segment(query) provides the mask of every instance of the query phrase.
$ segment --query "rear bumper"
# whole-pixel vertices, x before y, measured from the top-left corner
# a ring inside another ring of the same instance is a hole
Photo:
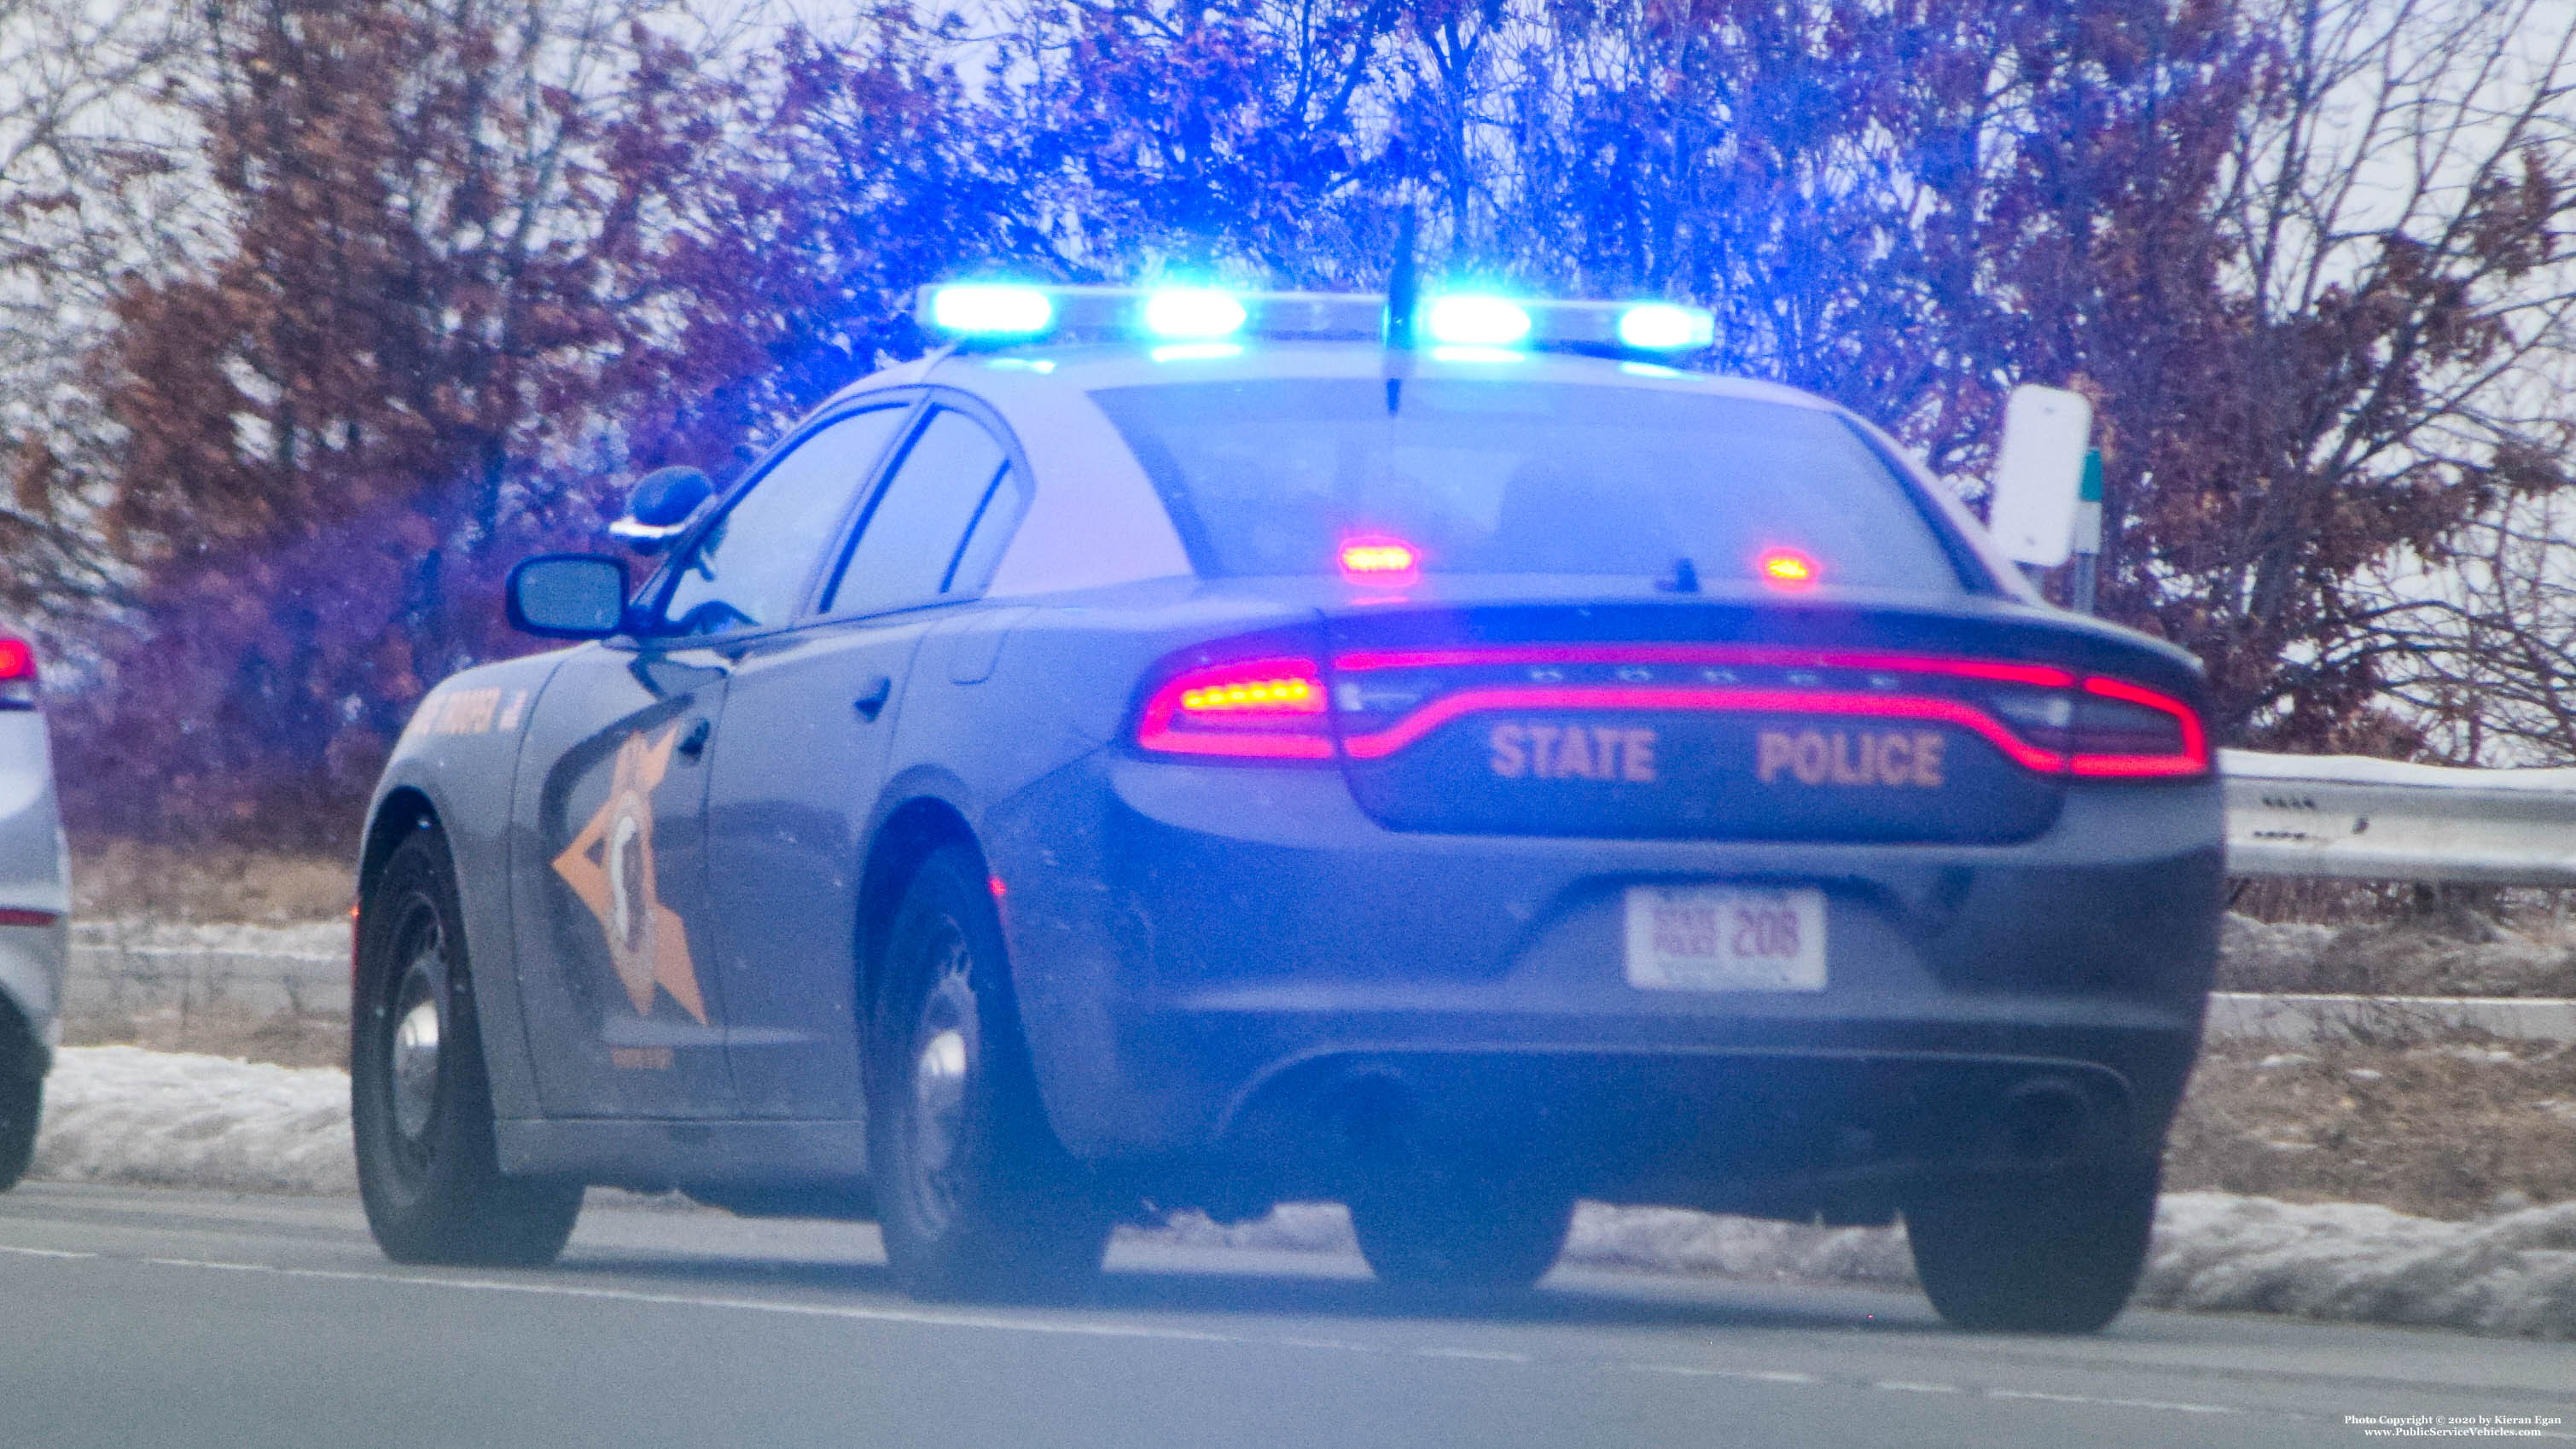
[[[2016,1120],[2068,1109],[2079,1119],[2048,1152],[2092,1156],[2153,1152],[2189,1074],[2214,961],[2223,874],[2215,783],[2078,788],[2049,832],[2014,847],[1759,845],[1421,835],[1386,830],[1360,813],[1336,771],[1165,764],[1100,753],[1051,777],[987,821],[1024,1020],[1048,1112],[1070,1149],[1091,1160],[1208,1161],[1304,1184],[1387,1125],[1443,1142],[1540,1143],[1600,1195],[1708,1202],[1791,1181],[1865,1183],[2011,1162]],[[1709,994],[1637,991],[1624,978],[1624,899],[1628,885],[1693,879],[1809,885],[1827,894],[1829,987],[1820,993]]]

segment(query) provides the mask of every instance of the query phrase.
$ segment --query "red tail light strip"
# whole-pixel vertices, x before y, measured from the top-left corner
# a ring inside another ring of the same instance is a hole
[[[2162,693],[2118,679],[2092,675],[2083,682],[2087,693],[2148,707],[2176,718],[2182,744],[2179,753],[2146,755],[2079,753],[2073,757],[2072,770],[2079,776],[2103,778],[2141,778],[2197,775],[2208,772],[2210,760],[2205,730],[2196,712],[2182,702]]]
[[[1411,744],[1441,726],[1468,714],[1507,709],[1592,709],[1824,714],[1917,720],[1951,724],[1973,731],[2024,767],[2043,773],[2065,770],[2065,756],[2021,740],[1995,719],[1964,701],[1927,696],[1791,689],[1666,686],[1538,686],[1479,687],[1440,697],[1381,732],[1344,737],[1343,748],[1353,759],[1380,759]]]
[[[1855,716],[1949,724],[1972,732],[2026,769],[2091,778],[2170,778],[2206,774],[2211,766],[2205,728],[2189,704],[2161,692],[2112,677],[2083,676],[2085,692],[2166,713],[2178,723],[2180,749],[2170,754],[2065,753],[2034,744],[1970,701],[1935,695],[1703,684],[1499,684],[1467,688],[1439,697],[1381,730],[1345,736],[1337,750],[1325,717],[1320,673],[1311,660],[1281,656],[1190,670],[1166,681],[1149,697],[1138,724],[1137,743],[1155,752],[1244,759],[1327,760],[1341,753],[1362,761],[1390,756],[1454,720],[1477,713],[1514,709],[1641,710]],[[1904,672],[2058,689],[2077,688],[2080,676],[2060,666],[1905,653],[1754,645],[1515,645],[1511,646],[1355,652],[1334,659],[1337,671],[1356,673],[1399,669],[1572,664],[1740,665]],[[1265,689],[1290,680],[1313,683],[1292,700]]]
[[[1704,645],[1653,644],[1649,645],[1539,645],[1354,652],[1335,657],[1337,671],[1350,672],[1416,668],[1572,664],[1658,664],[1820,668],[1885,671],[1972,678],[2048,688],[2073,688],[2075,673],[2057,666],[1906,653],[1730,644]]]
[[[1165,681],[1148,699],[1139,722],[1138,744],[1158,752],[1239,758],[1324,760],[1334,757],[1333,743],[1326,728],[1322,680],[1313,660],[1285,657],[1250,660],[1191,670]],[[1291,694],[1278,688],[1286,683],[1306,686]]]

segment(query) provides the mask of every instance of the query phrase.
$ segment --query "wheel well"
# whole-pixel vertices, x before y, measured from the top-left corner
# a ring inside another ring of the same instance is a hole
[[[962,846],[982,860],[980,847],[971,828],[951,805],[935,798],[916,798],[899,807],[876,832],[861,878],[858,905],[859,1011],[869,1013],[877,996],[878,957],[905,890],[921,863],[937,850],[951,844]]]
[[[413,830],[438,827],[437,815],[429,799],[419,791],[406,788],[394,791],[381,803],[368,831],[362,852],[358,877],[358,896],[363,899],[387,861],[404,838]]]

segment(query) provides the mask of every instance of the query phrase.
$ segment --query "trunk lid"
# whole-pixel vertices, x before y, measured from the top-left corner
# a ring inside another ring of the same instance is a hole
[[[1326,676],[1343,766],[1358,804],[1383,825],[1403,831],[1633,838],[2001,844],[2033,838],[2054,822],[2068,784],[2089,760],[2148,757],[2081,752],[2079,728],[2103,745],[2125,724],[2142,751],[2197,740],[2197,680],[2187,662],[2106,628],[2014,605],[1924,608],[1622,600],[1606,602],[1334,611],[1328,614]],[[2193,717],[2113,700],[2087,682],[2097,677],[2147,688]]]

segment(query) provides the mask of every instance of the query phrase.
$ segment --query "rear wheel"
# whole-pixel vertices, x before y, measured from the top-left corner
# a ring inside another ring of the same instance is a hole
[[[871,1154],[885,1248],[895,1275],[909,1292],[926,1297],[1056,1297],[1077,1289],[1098,1271],[1112,1222],[1099,1194],[1046,1122],[1008,992],[1000,932],[982,872],[967,851],[951,847],[925,860],[907,890],[888,935],[872,1041]]]
[[[496,1165],[492,1112],[452,867],[443,839],[433,830],[419,830],[399,846],[362,902],[351,1052],[352,1118],[361,1195],[373,1234],[388,1256],[401,1262],[522,1265],[551,1262],[567,1242],[582,1202],[581,1184],[503,1176]]]
[[[1414,1289],[1488,1294],[1526,1288],[1546,1274],[1563,1249],[1576,1201],[1569,1191],[1460,1171],[1414,1173],[1354,1192],[1349,1202],[1355,1234],[1363,1254],[1380,1280]]]
[[[8,1075],[0,1077],[0,1192],[14,1187],[32,1164],[41,1119],[43,1078]]]
[[[1919,1276],[1932,1303],[1946,1320],[1962,1328],[2025,1332],[2090,1333],[2107,1325],[2124,1308],[2144,1265],[2157,1196],[2158,1170],[2149,1164],[2066,1177],[2042,1184],[2018,1184],[1940,1195],[1908,1208],[1905,1219]]]

